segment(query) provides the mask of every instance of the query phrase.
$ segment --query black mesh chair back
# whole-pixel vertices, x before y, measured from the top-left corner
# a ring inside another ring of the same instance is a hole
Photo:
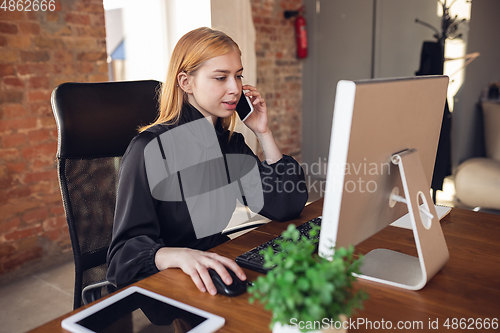
[[[111,239],[120,160],[131,140],[137,133],[138,127],[152,122],[156,118],[158,108],[157,97],[160,81],[142,81],[89,83],[64,83],[55,88],[52,94],[51,102],[58,129],[57,167],[63,203],[70,234],[75,263],[74,309],[82,305],[82,289],[98,281],[105,280],[107,271],[106,256]]]

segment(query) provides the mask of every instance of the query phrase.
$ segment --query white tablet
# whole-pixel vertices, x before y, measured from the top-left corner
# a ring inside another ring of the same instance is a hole
[[[90,307],[63,320],[61,325],[66,330],[77,333],[110,332],[150,333],[165,332],[180,332],[201,333],[214,332],[224,325],[225,319],[221,317],[169,298],[138,287],[130,287]]]

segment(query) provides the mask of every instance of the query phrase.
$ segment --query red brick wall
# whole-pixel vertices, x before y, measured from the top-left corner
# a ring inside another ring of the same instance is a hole
[[[269,119],[269,124],[278,145],[284,154],[292,155],[300,161],[301,151],[302,89],[302,61],[296,57],[296,48],[294,22],[294,18],[284,19],[284,10],[298,10],[302,5],[302,0],[252,0],[253,17],[256,33],[257,79],[257,87],[263,93],[268,107]]]
[[[69,81],[92,82],[108,80],[106,59],[104,13],[102,0],[57,0],[55,11],[5,11],[0,8],[0,275],[14,271],[27,262],[42,264],[58,261],[62,254],[71,252],[68,232],[61,200],[55,165],[57,142],[57,131],[50,103],[51,92],[58,84]]]

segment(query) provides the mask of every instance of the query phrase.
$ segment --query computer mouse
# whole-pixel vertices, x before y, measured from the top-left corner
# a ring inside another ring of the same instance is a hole
[[[241,281],[236,275],[233,271],[228,268],[226,268],[231,277],[233,281],[231,285],[225,284],[219,274],[213,269],[209,267],[208,271],[216,288],[218,293],[225,296],[232,297],[237,296],[245,292],[247,288],[248,283],[245,281]]]

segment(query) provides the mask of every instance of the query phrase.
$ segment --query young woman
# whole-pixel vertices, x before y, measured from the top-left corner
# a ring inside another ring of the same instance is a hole
[[[121,163],[112,243],[108,252],[108,280],[116,286],[121,287],[162,270],[170,268],[179,268],[189,275],[199,290],[213,295],[217,293],[207,270],[213,267],[228,285],[232,282],[226,268],[233,270],[240,279],[247,280],[243,271],[233,260],[206,251],[228,239],[219,232],[202,238],[196,236],[186,200],[163,201],[154,196],[148,182],[148,173],[145,158],[145,149],[161,135],[178,133],[177,129],[203,119],[212,126],[216,136],[217,148],[226,158],[229,154],[242,154],[256,160],[261,175],[264,201],[262,209],[259,213],[272,219],[283,220],[294,218],[300,214],[307,200],[307,192],[301,167],[294,159],[281,153],[268,126],[266,102],[255,87],[242,84],[242,74],[241,53],[236,43],[224,33],[207,28],[199,28],[188,33],[181,38],[173,51],[166,80],[162,87],[158,119],[152,124],[141,129],[140,134],[131,141]],[[236,114],[235,109],[243,89],[253,104],[254,111],[244,122],[256,135],[263,149],[265,161],[261,163],[246,144],[241,134],[233,132]],[[229,204],[233,211],[236,205],[236,197],[232,197]],[[231,216],[224,215],[226,226]],[[218,211],[216,207],[208,211]]]

